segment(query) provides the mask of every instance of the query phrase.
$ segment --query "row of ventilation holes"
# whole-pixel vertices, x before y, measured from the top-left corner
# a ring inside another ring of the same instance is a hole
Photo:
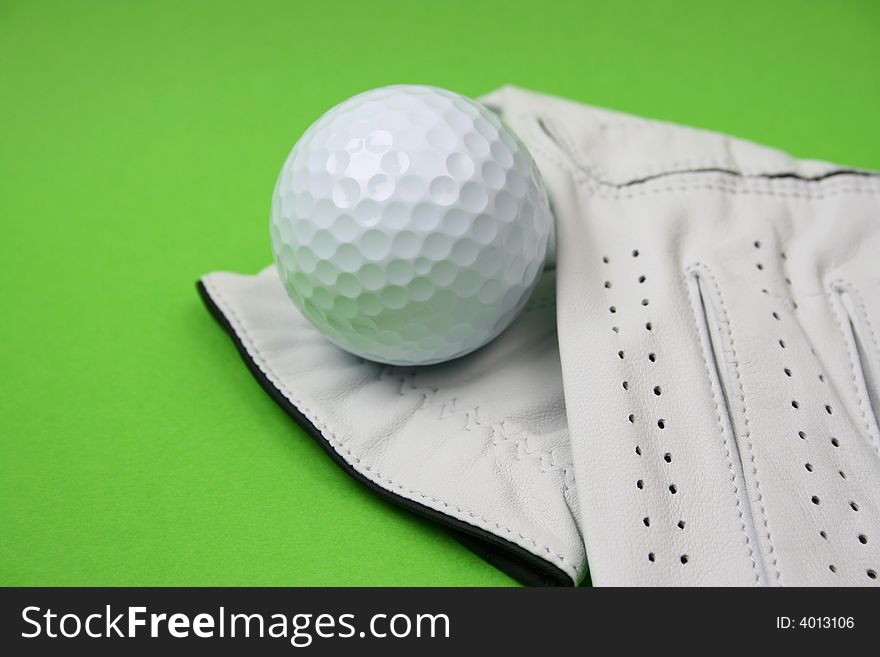
[[[861,545],[867,545],[868,539],[864,533],[858,533],[857,539]],[[866,574],[871,580],[876,580],[878,576],[874,569],[867,569]],[[835,448],[840,448],[840,441],[835,437],[830,437],[830,443]],[[777,342],[780,349],[784,351],[787,347],[784,338],[779,338]],[[783,372],[788,379],[793,377],[792,368],[784,367]],[[817,506],[821,504],[820,498],[813,494],[810,499],[811,503]],[[859,512],[859,505],[854,501],[850,501],[849,506],[855,512]],[[827,414],[832,415],[834,410],[830,404],[825,404],[824,409]],[[797,400],[791,400],[791,407],[795,410],[800,410],[800,405]],[[814,466],[808,461],[804,466],[809,473],[814,472]],[[828,540],[828,533],[824,529],[818,533],[823,540]],[[774,310],[771,314],[776,321],[781,321],[781,315]],[[834,564],[829,564],[829,570],[833,573],[837,573],[839,568]],[[757,240],[752,244],[756,250],[760,250],[762,246],[761,241]],[[797,435],[802,440],[806,440],[807,434],[801,429]],[[762,262],[756,262],[756,268],[760,271],[764,271],[764,266]],[[818,378],[822,384],[826,382],[825,374],[819,373]],[[842,469],[837,472],[842,479],[846,479],[846,473]],[[767,288],[762,288],[761,292],[769,297],[770,293]],[[786,254],[782,251],[779,256],[784,262],[787,258]],[[791,281],[786,275],[784,279],[787,285],[791,286]],[[792,301],[792,309],[797,310],[797,303]]]
[[[666,420],[660,417],[656,422],[658,429],[662,430],[666,428]],[[679,492],[676,484],[672,483],[667,487],[670,494],[675,495]],[[655,385],[652,389],[653,394],[658,397],[662,395],[662,389],[660,385]],[[668,464],[672,462],[672,455],[669,451],[663,454],[663,461]],[[652,363],[656,362],[657,357],[655,352],[649,352],[647,356],[648,361]],[[649,552],[646,559],[653,564],[657,558],[654,552]],[[689,562],[688,554],[683,554],[678,558],[683,565]],[[677,529],[684,530],[686,525],[685,520],[680,520],[676,523]],[[651,321],[647,321],[644,325],[645,330],[653,332],[653,325]],[[644,490],[644,480],[638,479],[635,486],[640,490]],[[650,299],[646,297],[641,300],[641,306],[646,307],[650,305]],[[650,516],[645,516],[642,521],[645,527],[650,527]],[[647,280],[645,275],[639,275],[637,279],[639,284],[644,284]],[[614,305],[609,305],[609,312],[615,316],[618,308]],[[636,419],[634,414],[630,413],[627,418],[631,424],[635,424]],[[620,360],[624,360],[626,355],[623,350],[618,350],[617,355]],[[642,457],[641,447],[637,444],[634,450],[637,456]],[[625,379],[621,384],[625,391],[629,391],[629,382]],[[605,289],[612,289],[612,284],[610,280],[605,280],[604,285]],[[631,252],[632,258],[639,258],[640,252],[636,249]],[[619,334],[620,328],[614,324],[611,329],[615,334]],[[603,256],[603,264],[609,264],[611,259],[607,256]]]

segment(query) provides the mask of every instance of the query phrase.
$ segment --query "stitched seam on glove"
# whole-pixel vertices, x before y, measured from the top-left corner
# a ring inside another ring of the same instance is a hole
[[[393,366],[383,366],[379,368],[378,380],[391,380],[399,384],[398,392],[400,396],[416,395],[423,398],[418,410],[436,407],[439,412],[439,419],[443,420],[455,416],[465,416],[465,431],[471,432],[476,426],[487,432],[493,446],[499,446],[503,443],[508,443],[515,448],[514,461],[535,460],[540,474],[547,474],[551,472],[560,472],[563,477],[563,492],[572,490],[573,474],[571,470],[572,463],[569,459],[561,463],[553,463],[554,452],[541,450],[531,451],[528,447],[528,435],[514,437],[506,427],[507,421],[484,420],[480,418],[480,405],[472,406],[463,409],[455,407],[460,397],[437,401],[434,398],[439,389],[428,386],[421,386],[415,383],[416,372],[410,372],[404,375],[398,374]]]
[[[859,293],[851,284],[839,278],[832,281],[828,287],[828,298],[840,331],[847,347],[851,371],[851,380],[856,397],[859,402],[861,420],[869,443],[880,455],[880,435],[878,435],[877,420],[868,391],[865,376],[865,369],[868,363],[861,364],[859,356],[859,333],[855,326],[856,321],[865,326],[873,342],[874,349],[879,353],[877,339],[863,306]],[[859,303],[859,317],[852,317],[843,304],[842,295],[848,295]],[[848,324],[851,330],[846,330]]]
[[[706,379],[713,398],[714,408],[722,443],[730,474],[730,480],[738,516],[755,577],[755,584],[760,585],[762,577],[749,534],[749,525],[754,525],[750,510],[743,500],[740,488],[737,484],[737,474],[732,453],[731,441],[736,441],[731,422],[724,423],[724,415],[728,412],[721,409],[727,404],[719,398],[720,391],[715,386],[723,386],[716,365],[710,363],[711,338],[708,333],[708,319],[704,313],[697,310],[703,303],[699,296],[699,268],[688,269],[684,277],[690,300],[690,308],[696,332],[700,337],[701,353],[706,373]],[[716,377],[711,376],[714,370]],[[748,513],[749,519],[745,519]]]
[[[760,477],[754,452],[749,416],[749,410],[746,404],[746,396],[742,386],[742,382],[733,334],[734,330],[718,283],[711,271],[704,263],[696,262],[687,268],[687,272],[699,280],[704,276],[711,285],[714,309],[719,315],[715,327],[732,357],[728,364],[733,373],[733,379],[726,384],[735,386],[736,394],[743,420],[743,432],[739,439],[744,439],[748,452],[752,477],[755,483],[756,498],[754,502],[760,513],[767,544],[767,555],[770,559],[777,584],[782,585],[781,575],[775,554],[771,533],[761,490]],[[724,373],[719,371],[721,385],[725,386]],[[728,403],[734,401],[728,397]]]
[[[618,199],[635,198],[668,192],[701,190],[720,191],[735,194],[748,194],[820,200],[848,193],[861,193],[880,196],[880,174],[861,172],[848,173],[840,172],[843,182],[837,182],[836,177],[812,179],[793,179],[774,176],[747,175],[720,171],[716,168],[695,172],[670,172],[663,176],[651,178],[636,185],[630,183],[616,184],[605,182],[591,175],[589,168],[582,168],[572,161],[570,154],[562,150],[540,127],[543,117],[523,114],[519,131],[531,135],[530,149],[540,153],[568,172],[576,182],[587,184],[591,192],[601,197]],[[702,178],[713,175],[722,179],[722,183],[705,183]],[[662,184],[666,179],[680,177],[685,180],[677,185]],[[858,176],[865,183],[860,185],[846,179],[849,175]]]
[[[480,418],[480,406],[470,406],[464,410],[455,407],[460,398],[456,396],[448,400],[434,401],[438,389],[430,386],[420,385],[415,382],[417,372],[413,371],[403,374],[398,373],[399,367],[383,366],[379,368],[378,379],[383,380],[390,379],[399,383],[399,395],[416,394],[422,396],[423,400],[419,410],[435,406],[439,408],[441,421],[453,415],[465,415],[465,430],[470,431],[476,426],[486,430],[493,446],[500,446],[503,442],[515,447],[514,461],[522,461],[531,460],[535,462],[540,473],[545,475],[554,472],[561,473],[563,480],[562,489],[563,493],[574,491],[574,482],[573,463],[570,456],[560,462],[553,462],[558,450],[530,450],[528,444],[529,434],[523,433],[515,437],[507,427],[507,420],[484,420]],[[526,313],[546,310],[551,306],[555,308],[555,297],[544,295],[530,300],[521,313]]]
[[[533,126],[533,134],[539,133],[552,142],[559,141],[562,149],[575,167],[597,183],[609,187],[622,188],[646,183],[660,178],[684,174],[703,173],[718,173],[740,178],[760,180],[786,180],[792,182],[819,182],[839,176],[856,176],[871,179],[880,177],[880,173],[848,167],[841,167],[813,176],[799,174],[791,172],[751,173],[734,169],[728,166],[729,162],[713,157],[709,158],[666,161],[656,164],[656,173],[642,174],[637,178],[618,183],[612,182],[603,178],[598,169],[584,160],[575,141],[564,127],[550,117],[522,115],[518,118]],[[621,127],[628,125],[621,123]]]

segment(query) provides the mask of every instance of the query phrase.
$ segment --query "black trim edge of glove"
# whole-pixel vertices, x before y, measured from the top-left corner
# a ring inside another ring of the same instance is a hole
[[[438,522],[453,538],[489,563],[523,584],[531,586],[571,586],[575,584],[568,575],[551,563],[543,560],[521,547],[474,526],[384,489],[364,477],[347,463],[333,448],[319,431],[265,376],[248,355],[247,351],[220,308],[213,301],[203,282],[199,280],[196,284],[198,293],[209,312],[231,338],[248,369],[260,385],[279,406],[316,441],[341,469],[382,498],[425,518]]]

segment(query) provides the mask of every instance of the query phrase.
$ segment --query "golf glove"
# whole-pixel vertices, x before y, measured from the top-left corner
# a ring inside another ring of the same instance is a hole
[[[271,395],[327,448],[340,465],[383,495],[450,526],[483,556],[528,584],[577,583],[585,576],[587,555],[593,583],[616,585],[880,585],[880,433],[878,427],[880,292],[880,176],[826,163],[797,160],[783,153],[722,135],[628,116],[514,88],[505,88],[483,99],[526,143],[545,179],[556,219],[556,272],[547,272],[522,316],[492,344],[455,362],[423,369],[382,367],[337,350],[297,313],[271,268],[254,277],[215,272],[200,279],[202,298],[233,337],[251,370]]]

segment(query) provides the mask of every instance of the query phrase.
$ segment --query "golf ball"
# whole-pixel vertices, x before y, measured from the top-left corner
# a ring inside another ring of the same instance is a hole
[[[275,263],[288,294],[302,312],[332,343],[365,359],[393,365],[424,365],[455,359],[489,342],[507,327],[526,302],[542,270],[552,221],[542,178],[526,148],[492,111],[461,95],[434,87],[402,85],[376,89],[356,96],[329,110],[301,136],[283,166],[273,196],[270,227]]]

